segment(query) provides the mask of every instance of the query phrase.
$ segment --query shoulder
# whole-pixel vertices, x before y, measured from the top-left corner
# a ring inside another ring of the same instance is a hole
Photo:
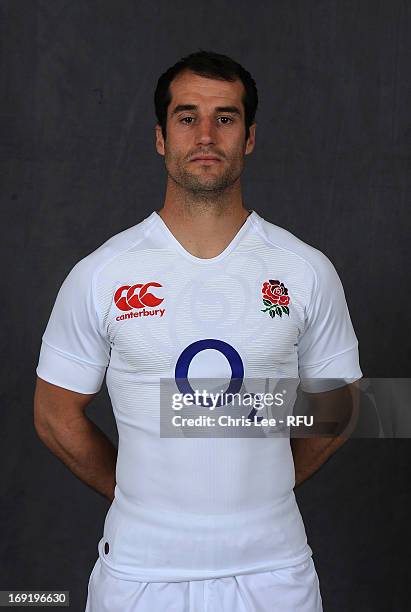
[[[115,261],[117,257],[125,253],[130,249],[144,243],[146,237],[150,226],[150,217],[147,217],[137,224],[122,231],[112,236],[93,251],[78,261],[70,271],[65,282],[70,281],[77,283],[94,281],[97,275],[104,270],[106,266]]]
[[[333,264],[330,260],[323,252],[311,245],[305,242],[289,231],[264,219],[258,215],[255,219],[255,225],[258,232],[267,245],[274,249],[280,249],[287,254],[293,265],[302,267],[306,276],[311,277],[314,283],[320,282],[325,283],[333,282],[337,273]]]

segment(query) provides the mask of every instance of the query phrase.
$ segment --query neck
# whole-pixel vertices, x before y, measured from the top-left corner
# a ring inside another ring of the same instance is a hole
[[[192,193],[182,189],[173,180],[173,184],[168,184],[164,205],[158,212],[165,224],[184,248],[194,256],[202,258],[210,258],[218,256],[228,245],[236,235],[250,213],[243,204],[240,184],[234,185],[220,193],[210,192]]]

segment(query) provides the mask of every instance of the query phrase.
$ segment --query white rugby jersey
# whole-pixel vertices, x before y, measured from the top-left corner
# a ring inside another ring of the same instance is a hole
[[[361,377],[357,344],[340,279],[326,255],[252,211],[230,244],[216,257],[205,259],[192,255],[180,244],[156,211],[139,223],[114,236],[74,266],[60,288],[42,340],[37,373],[44,380],[70,390],[90,394],[99,391],[105,376],[119,435],[115,496],[107,514],[98,553],[107,571],[122,579],[148,581],[183,581],[266,571],[299,563],[312,555],[294,493],[295,473],[289,437],[245,437],[169,438],[160,436],[160,378],[174,379],[178,372],[187,378],[214,377],[230,381],[234,375],[249,378],[299,377],[305,391],[326,390],[324,386],[317,388],[302,379],[344,379],[350,382]]]

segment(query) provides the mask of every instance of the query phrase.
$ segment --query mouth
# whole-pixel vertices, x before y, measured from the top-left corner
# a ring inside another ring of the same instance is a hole
[[[219,158],[213,157],[196,157],[191,160],[191,162],[198,163],[200,163],[208,165],[219,162],[220,160]]]

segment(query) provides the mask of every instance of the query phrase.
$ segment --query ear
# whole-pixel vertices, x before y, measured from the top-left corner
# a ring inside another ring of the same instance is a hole
[[[155,127],[156,139],[156,149],[159,154],[163,156],[165,155],[165,147],[161,127],[158,123]]]
[[[253,150],[255,145],[255,138],[256,122],[255,122],[250,126],[249,131],[249,137],[246,143],[246,147],[245,152],[246,155],[250,154]]]

